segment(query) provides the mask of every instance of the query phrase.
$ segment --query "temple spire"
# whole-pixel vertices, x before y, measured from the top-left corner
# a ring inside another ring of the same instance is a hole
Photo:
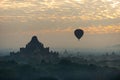
[[[44,45],[40,42],[39,41],[37,37],[38,36],[33,36],[31,40],[26,46],[27,49],[32,50],[38,49],[42,50],[44,47]]]

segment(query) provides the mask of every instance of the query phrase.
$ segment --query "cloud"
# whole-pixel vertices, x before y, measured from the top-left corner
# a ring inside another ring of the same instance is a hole
[[[120,33],[120,26],[101,26],[97,27],[91,26],[93,27],[84,28],[86,27],[82,28],[88,33],[95,34],[107,34],[116,33]]]
[[[93,26],[107,26],[116,25],[120,25],[119,20],[120,22],[120,9],[119,4],[120,6],[120,1],[116,0],[90,0],[92,1],[86,0],[1,0],[0,5],[0,22],[10,22],[15,21],[27,23],[29,24],[28,22],[32,21],[32,22],[37,24],[38,22],[42,24],[43,21],[45,21],[49,23],[51,22],[55,24],[56,25],[64,24],[63,27],[66,28],[69,26],[77,26],[75,27],[84,26],[88,26],[86,27]],[[46,26],[42,25],[44,26],[42,27],[46,27]],[[53,25],[49,25],[51,26]]]
[[[22,0],[21,1],[17,0],[2,0],[0,4],[0,8],[3,9],[16,9],[28,7],[31,7],[36,6],[30,2]]]
[[[90,27],[81,27],[79,28],[85,31],[83,32],[87,35],[92,34],[120,34],[120,26],[100,26],[98,27],[92,26]],[[25,31],[23,31],[19,34],[29,35],[33,35],[37,34],[35,35],[42,34],[74,34],[74,32],[75,28],[71,27],[67,27],[69,28],[63,28],[51,29],[47,29],[35,30],[29,31],[31,30]]]
[[[82,27],[88,33],[111,33],[116,32],[114,33],[119,33],[120,28],[119,30],[120,25],[119,20],[120,22],[120,9],[119,4],[120,6],[120,1],[116,0],[75,0],[1,0],[0,3],[0,23],[1,27],[12,27],[12,28],[16,27],[20,27],[21,26],[24,30],[23,26],[29,28],[28,30],[32,31],[37,29],[38,30],[42,29],[43,30],[42,32],[64,32],[71,31],[75,29],[76,28]],[[6,24],[11,24],[10,26],[6,26]],[[111,26],[113,28],[108,28]],[[45,31],[43,29],[47,30]],[[92,29],[93,31],[93,32],[91,31]],[[16,25],[19,24],[21,25]]]
[[[4,11],[5,10],[12,10],[10,11],[20,10],[27,14],[41,14],[39,13],[46,15],[46,16],[50,14],[53,14],[57,16],[74,16],[80,18],[78,19],[87,20],[96,20],[109,19],[113,19],[119,17],[120,17],[120,9],[119,4],[120,6],[120,1],[116,0],[107,1],[105,0],[90,0],[92,1],[86,0],[20,0],[22,1],[18,0],[2,0],[0,4],[0,9]],[[23,14],[22,12],[21,14]]]

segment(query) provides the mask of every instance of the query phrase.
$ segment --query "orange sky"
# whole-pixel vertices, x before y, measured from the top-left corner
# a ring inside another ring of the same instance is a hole
[[[120,37],[120,9],[120,1],[118,0],[67,0],[1,0],[0,3],[0,49],[11,48],[17,48],[17,50],[20,46],[24,46],[30,39],[33,35],[37,35],[41,41],[45,43],[46,46],[49,46],[53,48],[64,48],[72,47],[75,48],[98,48],[119,45]],[[83,37],[79,43],[81,45],[77,45],[78,43],[74,35],[74,31],[76,28],[80,28],[84,30],[85,33]]]

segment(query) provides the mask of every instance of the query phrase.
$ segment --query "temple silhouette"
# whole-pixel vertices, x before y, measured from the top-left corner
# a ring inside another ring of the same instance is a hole
[[[33,36],[31,40],[26,46],[25,48],[23,47],[19,49],[21,50],[15,53],[16,52],[10,52],[11,59],[12,59],[19,63],[27,63],[25,64],[30,63],[34,63],[32,64],[36,63],[34,64],[47,63],[57,63],[59,59],[59,53],[58,52],[54,52],[49,50],[49,47],[47,47],[45,48],[43,44],[44,43],[39,42],[38,38],[36,37],[38,36]]]

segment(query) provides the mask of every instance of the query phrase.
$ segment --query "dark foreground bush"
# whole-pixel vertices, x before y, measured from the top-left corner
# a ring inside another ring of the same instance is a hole
[[[57,78],[51,77],[40,77],[40,78],[36,80],[59,80]]]

